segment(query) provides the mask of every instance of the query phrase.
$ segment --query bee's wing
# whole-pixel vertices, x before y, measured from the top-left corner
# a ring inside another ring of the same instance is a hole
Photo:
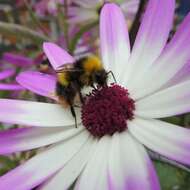
[[[83,71],[81,69],[69,68],[61,68],[63,69],[56,70],[56,73],[69,72],[76,72],[79,71],[77,72]]]
[[[45,42],[43,45],[43,49],[51,64],[54,69],[57,70],[61,69],[64,65],[66,65],[74,63],[74,58],[65,51],[62,48],[55,44],[50,42]]]

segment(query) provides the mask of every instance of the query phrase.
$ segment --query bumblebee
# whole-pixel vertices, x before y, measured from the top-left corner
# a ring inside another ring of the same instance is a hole
[[[73,116],[75,119],[75,125],[77,126],[75,110],[74,109],[74,105],[77,100],[75,99],[79,99],[80,103],[84,103],[84,101],[83,97],[81,93],[81,90],[85,87],[91,86],[91,87],[95,88],[95,85],[99,86],[103,86],[107,85],[108,74],[112,72],[106,72],[106,71],[100,61],[96,56],[86,56],[88,57],[84,57],[77,60],[72,64],[68,64],[64,65],[64,67],[57,71],[56,95],[57,96],[59,101],[64,107],[66,106],[70,106],[71,112]]]

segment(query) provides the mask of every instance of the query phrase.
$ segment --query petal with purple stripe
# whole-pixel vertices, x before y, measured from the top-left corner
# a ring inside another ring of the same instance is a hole
[[[183,82],[171,87],[162,90],[152,95],[146,97],[136,102],[136,109],[135,114],[141,117],[152,118],[162,118],[189,112],[190,110],[190,80]]]
[[[168,82],[163,86],[162,85],[162,89],[164,89],[180,83],[185,81],[190,80],[190,62],[189,62],[183,66]]]
[[[69,108],[64,108],[60,105],[53,104],[28,101],[17,100],[5,99],[0,99],[0,121],[2,122],[14,124],[18,124],[34,126],[47,127],[56,127],[71,126],[75,125],[75,121],[71,113]],[[80,123],[80,111],[76,109],[75,108],[78,123]]]
[[[133,135],[139,141],[150,149],[170,159],[180,162],[184,164],[190,165],[190,134],[190,130],[185,128],[184,128],[171,124],[162,121],[151,119],[146,119],[136,118],[136,119],[129,123],[129,130]]]
[[[174,15],[175,4],[175,0],[159,1],[161,0],[149,0],[148,4],[141,23],[135,42],[129,61],[129,66],[130,66],[128,70],[123,72],[124,76],[123,85],[129,84],[140,77],[158,57],[164,48],[168,38],[169,33],[171,29]]]
[[[54,69],[57,70],[66,64],[72,63],[74,62],[74,58],[70,55],[67,52],[57,45],[53,43],[49,42],[45,42],[43,45],[43,49],[51,64]]]
[[[116,76],[117,79],[123,68],[123,67],[127,67],[127,61],[129,57],[130,53],[129,37],[128,36],[127,25],[123,14],[122,13],[120,8],[115,4],[111,3],[106,3],[102,9],[100,16],[100,33],[101,51],[103,63],[105,67],[108,71],[112,70]]]
[[[136,141],[129,133],[119,133],[121,134],[116,134],[110,138],[111,137],[104,137],[98,142],[97,147],[83,172],[79,178],[77,182],[76,189],[88,189],[89,185],[91,190],[103,189],[107,190],[130,189],[137,190],[141,189],[152,190],[152,189],[156,190],[160,189],[159,183],[154,169],[152,164],[143,146]],[[101,173],[101,178],[99,177]]]
[[[18,83],[27,89],[28,89],[33,92],[38,94],[44,96],[57,100],[57,98],[55,95],[56,81],[56,77],[52,75],[42,73],[33,71],[27,71],[19,74],[16,79]]]
[[[48,148],[48,149],[38,154],[20,166],[12,170],[6,174],[1,177],[0,178],[0,189],[4,189],[8,190],[12,189],[17,190],[26,190],[31,189],[37,186],[46,180],[65,165],[80,149],[87,141],[89,137],[88,133],[83,132],[67,141],[58,144]]]
[[[169,82],[174,76],[177,80],[176,82],[177,84],[180,79],[180,70],[183,69],[190,59],[190,34],[189,36],[190,30],[190,14],[188,14],[178,29],[174,36],[170,42],[166,47],[160,56],[156,61],[149,69],[148,71],[144,73],[141,79],[130,85],[134,85],[130,88],[131,93],[135,99],[138,99],[157,91]],[[179,80],[177,78],[179,75]]]
[[[10,130],[0,132],[0,154],[8,154],[20,151],[23,151],[32,149],[37,148],[55,143],[61,141],[66,140],[70,138],[78,133],[82,130],[82,127],[78,127],[77,129],[74,127],[67,127],[63,128],[55,127],[50,128],[50,127],[46,128],[46,127],[42,128],[28,127],[28,128],[8,129]]]
[[[159,190],[160,188],[159,182],[154,168],[150,159],[144,147],[138,142],[128,133],[115,134],[112,139],[111,148],[109,155],[109,160],[108,164],[109,168],[109,190],[116,190],[121,189],[138,190],[142,189],[145,190]]]

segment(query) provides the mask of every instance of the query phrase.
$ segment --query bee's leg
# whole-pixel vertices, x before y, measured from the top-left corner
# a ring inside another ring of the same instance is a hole
[[[81,106],[76,104],[74,104],[73,107],[80,108],[81,108]]]
[[[91,86],[95,91],[96,89],[96,88],[94,84],[91,84]]]
[[[84,104],[84,99],[82,95],[81,91],[79,91],[79,97],[82,104]]]
[[[75,122],[75,126],[77,129],[77,120],[75,111],[73,105],[71,105],[70,108],[73,118],[74,116]]]
[[[112,71],[110,71],[106,74],[109,75],[107,74],[111,74],[115,82],[116,83],[117,83],[116,79]]]

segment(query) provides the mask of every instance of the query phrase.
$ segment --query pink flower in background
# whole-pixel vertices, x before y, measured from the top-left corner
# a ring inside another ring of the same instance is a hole
[[[34,6],[34,8],[36,12],[39,16],[46,16],[44,15],[49,14],[56,15],[57,13],[57,7],[59,4],[63,4],[64,2],[64,0],[41,0],[37,2],[36,2]]]
[[[0,84],[0,90],[9,90],[13,91],[11,90],[15,91],[20,90],[24,90],[24,88],[18,84],[14,82],[15,83],[9,82],[3,82],[3,80],[9,79],[11,77],[15,74],[15,70],[10,68],[11,69],[4,69],[4,70],[0,72],[0,81],[1,79]]]
[[[4,53],[1,60],[2,62],[11,64],[16,66],[23,67],[28,67],[32,66],[38,62],[34,62],[36,61],[23,55],[21,55],[13,53]]]
[[[75,0],[74,2],[73,0],[73,5],[74,6],[70,5],[69,10],[70,22],[73,23],[77,23],[82,24],[88,22],[93,22],[94,20],[98,20],[99,15],[101,8],[106,1],[102,0],[95,0],[91,1],[85,0]],[[134,18],[137,12],[140,0],[116,0],[111,2],[118,3],[121,8],[123,11],[126,17],[127,21],[131,22]]]
[[[37,148],[49,145],[49,146],[29,160],[6,174],[0,178],[0,189],[28,190],[40,185],[39,189],[50,190],[54,189],[59,190],[66,189],[76,181],[75,189],[90,190],[127,190],[159,190],[160,186],[152,163],[145,148],[146,147],[168,158],[190,166],[190,130],[159,120],[161,118],[189,112],[190,108],[190,86],[189,73],[185,69],[190,58],[190,14],[186,17],[170,42],[166,44],[172,24],[175,5],[175,0],[160,1],[156,0],[149,0],[148,5],[131,52],[128,33],[124,16],[118,6],[112,3],[105,4],[101,11],[100,18],[100,40],[102,61],[106,70],[114,73],[117,83],[94,91],[87,99],[81,110],[77,110],[78,129],[74,127],[75,123],[70,111],[57,104],[44,103],[3,99],[0,100],[0,121],[33,126],[25,128],[8,130],[0,133],[0,153],[5,154]],[[55,90],[56,80],[55,76],[29,71],[20,74],[17,79],[20,84],[38,94],[57,100],[53,94]],[[73,63],[75,59],[65,51],[53,43],[44,43],[44,51],[55,70],[66,63]]]
[[[29,68],[36,70],[44,71],[50,73],[54,72],[51,68],[49,64],[45,55],[43,54],[45,53],[38,53],[35,58],[29,58],[23,55],[21,55],[13,53],[4,53],[1,60],[2,64],[2,66],[6,66],[4,65],[8,64],[12,65],[15,68],[19,69],[19,73],[20,72],[24,69]]]

